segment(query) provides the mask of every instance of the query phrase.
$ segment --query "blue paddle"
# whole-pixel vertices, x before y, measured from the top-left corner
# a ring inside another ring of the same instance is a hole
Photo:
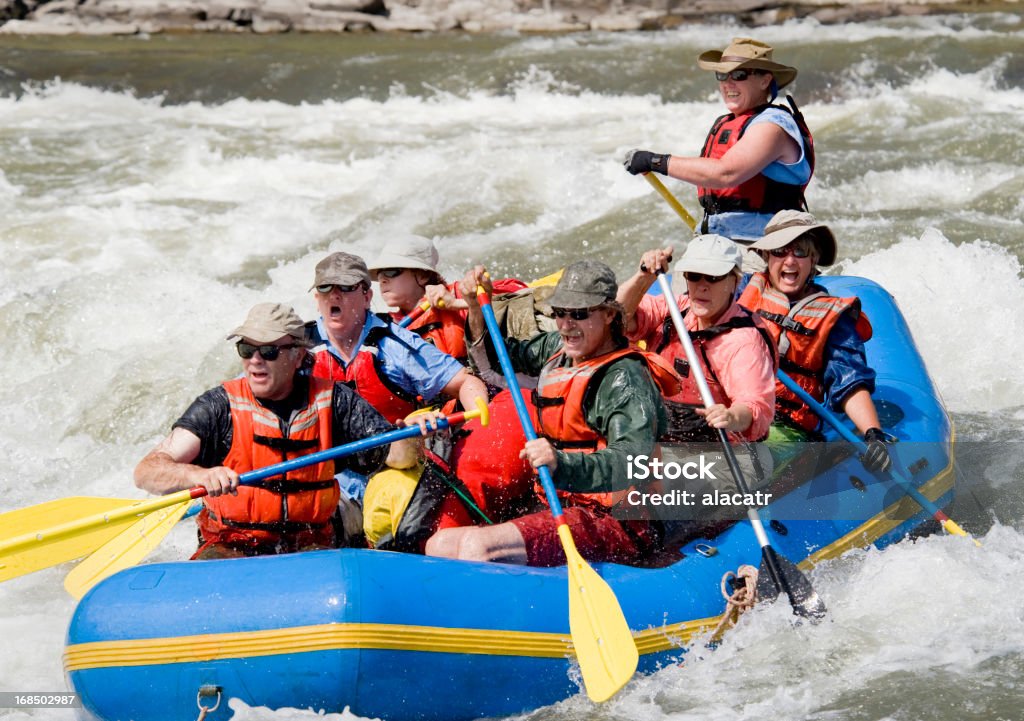
[[[820,417],[830,425],[847,441],[852,444],[859,454],[864,454],[867,450],[866,444],[841,422],[840,419],[795,382],[790,376],[780,369],[776,376],[785,386],[799,397]],[[929,499],[914,486],[893,463],[887,473],[890,479],[902,490],[913,498],[922,508],[930,513],[950,534],[966,537],[970,536],[964,530],[944,513]],[[977,539],[972,539],[976,545],[981,546]]]
[[[631,679],[638,665],[638,653],[633,637],[617,599],[610,587],[585,561],[576,548],[557,495],[550,469],[544,465],[537,469],[566,556],[569,585],[570,632],[588,696],[596,702],[606,701]],[[488,295],[482,287],[478,287],[477,294],[486,325],[515,405],[519,420],[528,440],[535,440],[537,436]]]

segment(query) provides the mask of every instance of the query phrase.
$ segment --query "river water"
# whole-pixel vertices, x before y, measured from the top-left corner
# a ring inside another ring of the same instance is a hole
[[[5,342],[0,365],[0,512],[73,495],[137,497],[130,471],[196,394],[237,372],[238,362],[224,336],[256,301],[290,301],[308,318],[314,310],[307,290],[315,263],[333,249],[372,254],[391,233],[409,231],[438,237],[444,271],[453,276],[472,262],[485,262],[498,273],[536,278],[582,256],[600,257],[625,275],[648,246],[686,241],[688,231],[646,183],[623,172],[619,160],[632,146],[694,155],[721,106],[710,74],[695,69],[696,55],[748,30],[709,24],[654,34],[585,34],[566,36],[272,36],[0,40],[0,324]],[[951,515],[981,536],[983,548],[946,535],[848,555],[809,574],[832,611],[828,623],[794,630],[785,607],[765,608],[747,617],[719,649],[635,682],[601,709],[579,696],[529,716],[538,719],[653,719],[984,720],[1024,718],[1024,496],[1024,380],[1019,361],[1024,355],[1024,23],[1019,13],[908,18],[835,26],[796,21],[756,32],[802,72],[793,90],[816,136],[820,166],[808,193],[811,209],[834,228],[841,244],[838,271],[874,278],[896,296],[956,424],[959,444],[959,496]],[[60,586],[66,566],[8,581],[0,587],[0,691],[63,690],[60,654],[73,603]],[[195,538],[183,523],[154,555],[160,561],[186,557]],[[323,719],[311,711],[253,709],[234,701],[239,719]],[[64,719],[67,711],[0,709],[10,719]],[[695,212],[694,189],[669,180],[669,187]]]

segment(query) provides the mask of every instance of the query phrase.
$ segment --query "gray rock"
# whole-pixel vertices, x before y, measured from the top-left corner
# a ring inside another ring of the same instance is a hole
[[[812,17],[823,23],[849,22],[898,15],[915,15],[965,7],[962,0],[902,0],[902,4],[880,0],[727,0],[0,0],[0,32],[7,34],[114,34],[168,30],[273,33],[293,31],[310,32],[433,32],[459,29],[475,33],[514,30],[531,33],[562,33],[589,30],[606,32],[668,29],[690,22],[727,18],[741,25],[754,26],[779,23],[794,17]],[[1002,9],[1001,0],[972,0],[972,8],[980,11]]]

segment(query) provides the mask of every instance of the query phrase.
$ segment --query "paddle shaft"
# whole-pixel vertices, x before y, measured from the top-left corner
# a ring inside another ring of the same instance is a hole
[[[489,296],[482,289],[478,289],[478,298],[487,329],[496,351],[501,369],[509,386],[516,411],[527,440],[534,440],[538,437],[528,411],[498,323],[493,311]],[[565,523],[563,512],[557,495],[550,469],[546,466],[540,466],[537,471],[554,519],[558,525]]]
[[[618,600],[611,588],[586,562],[576,549],[574,540],[557,495],[550,469],[540,465],[538,472],[566,558],[570,634],[588,696],[595,702],[603,702],[612,696],[628,682],[635,672],[639,657],[633,637]],[[477,293],[483,315],[504,375],[509,386],[520,422],[527,439],[534,441],[537,437],[502,335],[486,292],[480,286]]]
[[[666,300],[666,304],[676,330],[684,349],[692,373],[705,407],[710,407],[715,402],[712,396],[694,347],[686,328],[667,277],[663,272],[658,272],[658,281]],[[775,552],[771,545],[758,512],[755,507],[747,507],[747,515],[762,551],[763,559],[776,587],[785,591],[795,609],[798,607],[792,591],[784,575],[779,567]],[[739,491],[745,495],[750,492],[731,445],[724,430],[717,429],[726,459]]]
[[[691,229],[696,232],[696,227],[697,223],[695,219],[682,205],[678,200],[665,186],[660,179],[653,174],[649,172],[642,175]]]
[[[839,418],[794,381],[790,376],[780,369],[776,375],[784,386],[797,395],[813,411],[828,423],[862,455],[868,450],[866,444],[841,422]],[[888,474],[892,481],[909,495],[924,509],[930,513],[950,534],[965,536],[969,535],[922,493],[896,468],[895,463],[889,469]]]
[[[682,205],[675,196],[671,193],[657,176],[651,173],[644,173],[643,176],[649,183],[654,188],[689,227],[692,231],[696,232],[697,223],[695,219]]]
[[[400,327],[404,328],[408,327],[412,322],[418,318],[432,306],[428,300],[423,300],[407,315],[403,319],[396,324]]]
[[[69,537],[86,530],[159,510],[188,500],[206,496],[208,492],[204,487],[198,486],[134,505],[124,507],[105,513],[97,513],[32,533],[28,533],[0,542],[0,553],[9,554],[40,543]],[[421,433],[418,425],[394,430],[242,474],[239,479],[240,484],[247,485],[300,468],[341,457],[416,436]],[[481,410],[474,410],[439,419],[436,431],[481,415]]]

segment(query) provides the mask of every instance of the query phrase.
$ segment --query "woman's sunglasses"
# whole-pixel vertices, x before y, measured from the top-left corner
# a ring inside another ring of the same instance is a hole
[[[399,268],[393,268],[389,269],[383,269],[377,271],[378,275],[388,279],[393,279],[399,276],[404,273],[407,269]]]
[[[715,72],[716,81],[723,82],[730,78],[734,81],[738,82],[742,82],[752,75],[759,75],[764,74],[763,71],[742,69],[737,69],[727,73],[725,72]]]
[[[240,357],[247,360],[252,358],[257,351],[265,361],[274,361],[279,357],[281,350],[295,348],[296,344],[278,345],[255,345],[240,341],[236,345],[237,352]]]
[[[796,258],[800,259],[809,257],[811,253],[810,249],[802,245],[788,245],[784,247],[773,249],[769,251],[771,255],[777,258],[784,258],[791,254]]]
[[[710,284],[715,284],[720,282],[727,278],[729,274],[714,276],[700,273],[690,272],[684,272],[683,275],[686,280],[690,282],[697,283],[706,282]]]
[[[582,321],[587,319],[593,311],[597,310],[600,306],[588,308],[575,308],[571,309],[565,308],[552,308],[552,313],[555,318],[562,319],[567,317],[576,321]]]
[[[361,287],[362,284],[349,285],[335,284],[322,284],[316,286],[316,292],[323,294],[330,294],[335,289],[343,293],[349,293]]]

